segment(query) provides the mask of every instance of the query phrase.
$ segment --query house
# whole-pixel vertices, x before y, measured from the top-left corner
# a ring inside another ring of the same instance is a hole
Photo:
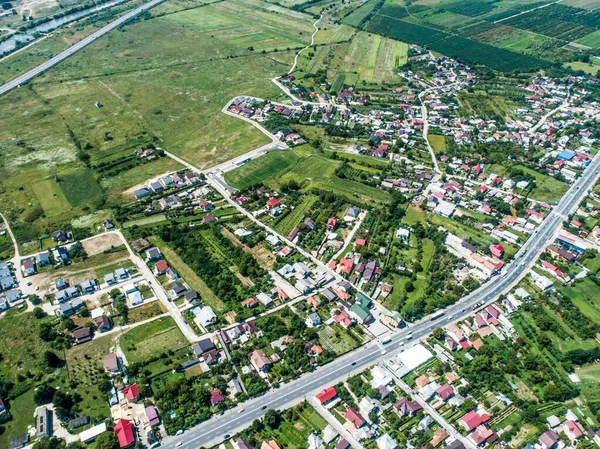
[[[75,340],[76,345],[91,341],[92,338],[88,327],[83,327],[72,332],[72,336]]]
[[[490,415],[485,413],[481,415],[476,412],[472,410],[465,415],[459,420],[459,424],[467,430],[470,431],[474,429],[480,425],[488,421],[491,417]]]
[[[491,245],[489,248],[492,255],[500,259],[503,257],[504,252],[504,248],[503,246],[499,244],[494,244],[496,245]]]
[[[44,253],[40,253],[35,256],[35,260],[38,267],[40,267],[45,266],[50,264],[49,254],[46,252],[42,252]]]
[[[217,317],[216,315],[210,306],[203,306],[196,315],[195,321],[200,324],[205,328],[217,322]]]
[[[114,433],[117,435],[120,447],[123,448],[129,447],[135,443],[135,439],[133,427],[132,423],[128,420],[124,419],[120,419],[117,423],[114,428]]]
[[[68,285],[64,279],[65,278],[60,278],[55,281],[55,288],[60,291],[68,287]]]
[[[62,243],[69,241],[71,237],[71,234],[67,231],[63,230],[59,230],[51,233],[51,237],[55,242]]]
[[[364,418],[360,415],[360,413],[351,407],[348,406],[344,416],[347,422],[351,422],[357,429],[363,426],[366,422]]]
[[[30,434],[26,433],[17,436],[10,439],[9,448],[10,449],[20,449],[24,447],[29,441],[29,435]]]
[[[126,387],[122,390],[122,393],[128,402],[134,402],[138,400],[140,396],[139,389],[136,383],[131,385]]]
[[[52,437],[52,412],[46,406],[40,406],[35,409],[34,418],[35,416],[36,435],[39,440],[45,437]]]
[[[244,391],[239,380],[236,378],[232,378],[228,383],[229,391],[232,396],[235,397],[243,393]]]
[[[281,449],[279,445],[273,440],[269,440],[271,441],[263,441],[261,445],[260,449]]]
[[[357,303],[356,303],[351,306],[349,310],[349,314],[362,324],[366,323],[372,320],[373,318],[370,312]]]
[[[578,439],[582,438],[586,434],[583,428],[579,422],[572,420],[568,420],[564,423],[563,428],[564,432],[570,440],[574,443]]]
[[[96,290],[97,284],[95,280],[87,280],[82,282],[81,282],[79,286],[84,294],[87,294],[92,293]]]
[[[215,405],[224,401],[224,397],[222,393],[217,389],[212,389],[210,393],[210,401],[211,405]]]
[[[153,247],[145,251],[146,259],[147,263],[148,262],[159,259],[163,256],[162,255],[159,249],[155,247]]]
[[[68,253],[65,247],[58,247],[52,249],[52,253],[54,258],[57,262],[66,262],[69,258]]]
[[[145,408],[145,411],[148,419],[149,425],[153,427],[159,425],[160,421],[157,409],[154,405],[150,405]]]
[[[336,217],[330,217],[327,222],[327,230],[333,231],[336,227],[337,225],[337,221],[338,221]]]
[[[236,445],[238,449],[254,449],[254,447],[249,444],[247,440],[246,440],[242,437],[238,437],[235,441],[235,445]]]
[[[11,303],[18,301],[21,297],[22,296],[21,292],[17,289],[11,289],[5,292],[5,297],[8,302]]]
[[[550,430],[548,430],[541,435],[539,439],[540,445],[541,445],[543,449],[553,449],[556,447],[559,440],[558,436],[554,431]]]
[[[98,331],[101,332],[105,332],[111,329],[113,325],[112,320],[108,317],[103,314],[94,319],[94,323],[96,326]]]
[[[337,392],[334,387],[327,387],[316,395],[316,397],[319,401],[321,404],[325,404],[337,397]]]
[[[454,390],[452,386],[448,384],[446,384],[439,387],[439,388],[435,390],[435,394],[443,401],[445,401],[449,399],[455,394]]]
[[[111,354],[105,355],[103,359],[103,361],[104,369],[108,372],[113,374],[119,372],[119,360],[116,354],[112,353]]]
[[[187,290],[187,288],[180,282],[175,282],[171,287],[170,292],[177,298],[178,298],[184,295]]]
[[[461,440],[456,439],[453,441],[444,448],[445,449],[465,449],[465,447]]]
[[[90,419],[86,416],[82,416],[71,420],[69,422],[69,429],[73,430],[88,424],[89,420]]]
[[[216,349],[215,345],[214,344],[211,340],[207,338],[207,339],[200,340],[197,344],[193,349],[196,356],[200,358],[201,357],[205,354],[211,351],[215,351]]]
[[[391,438],[389,434],[385,433],[378,438],[376,440],[377,447],[380,449],[395,449],[398,447],[395,441]]]
[[[184,294],[185,300],[190,304],[197,304],[199,301],[199,297],[198,293],[194,290],[187,290]]]
[[[257,306],[258,306],[259,302],[257,299],[253,298],[249,298],[243,301],[242,301],[241,305],[244,307],[253,308]]]
[[[401,416],[407,416],[411,417],[415,415],[418,411],[422,409],[421,405],[416,401],[410,401],[405,398],[401,398],[393,405]]]
[[[164,260],[160,260],[156,263],[153,271],[155,275],[161,275],[166,273],[169,268],[169,266],[167,262],[163,259]]]
[[[257,294],[256,298],[259,302],[265,306],[266,306],[270,305],[273,301],[271,297],[265,293],[263,292],[261,292]]]
[[[109,219],[105,219],[103,223],[103,227],[107,230],[114,228],[114,225],[113,220]]]
[[[316,313],[310,313],[307,318],[306,321],[306,325],[309,327],[315,327],[321,324],[321,320],[320,316]]]
[[[276,198],[272,197],[267,200],[266,205],[267,209],[271,210],[275,208],[279,207],[282,205],[281,201]]]
[[[26,276],[32,275],[36,273],[37,271],[34,263],[32,259],[27,259],[23,264],[23,271]]]
[[[268,358],[262,350],[254,350],[250,355],[250,361],[256,370],[260,372],[267,372],[269,369],[272,363],[271,359]]]
[[[344,219],[346,221],[350,221],[350,222],[354,221],[359,217],[360,211],[357,207],[351,207],[347,209]]]
[[[446,430],[442,427],[438,427],[434,432],[433,438],[430,442],[431,445],[435,448],[439,446],[449,435]]]
[[[143,187],[134,191],[134,196],[138,199],[151,195],[153,193],[150,189],[146,187]]]

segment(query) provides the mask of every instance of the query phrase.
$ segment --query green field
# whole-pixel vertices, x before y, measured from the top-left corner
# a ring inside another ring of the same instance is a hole
[[[306,216],[306,211],[311,209],[311,208],[318,198],[315,196],[307,195],[302,198],[301,203],[296,206],[295,209],[287,213],[283,219],[278,222],[275,228],[281,235],[286,236],[291,232],[293,228],[303,221]]]
[[[427,138],[428,138],[429,142],[433,149],[436,154],[442,154],[445,152],[446,148],[446,139],[444,135],[429,134]]]
[[[230,172],[226,173],[225,178],[228,184],[242,190],[249,188],[251,186],[261,184],[272,178],[277,178],[287,171],[298,162],[298,156],[292,151],[272,151]]]
[[[71,206],[68,201],[56,180],[54,179],[50,179],[46,180],[40,181],[32,185],[32,188],[47,216],[52,216],[60,214],[69,210]]]
[[[176,351],[187,346],[188,342],[183,335],[171,317],[163,317],[135,328],[127,332],[120,338],[119,342],[127,360],[129,363],[142,362],[146,361],[151,357],[170,351]]]

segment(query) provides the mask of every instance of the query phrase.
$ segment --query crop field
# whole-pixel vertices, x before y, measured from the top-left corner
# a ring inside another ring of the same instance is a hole
[[[440,154],[444,152],[446,149],[446,139],[444,135],[429,134],[428,137],[429,142],[433,149],[436,154]]]
[[[373,10],[377,4],[379,0],[368,0],[361,6],[345,17],[342,22],[348,25],[356,27],[360,26],[363,21]]]
[[[307,195],[302,198],[302,202],[280,220],[275,227],[278,232],[284,236],[287,236],[292,230],[296,226],[303,221],[306,216],[306,211],[311,209],[313,205],[316,201],[318,197],[311,195]]]
[[[356,34],[349,46],[338,68],[334,65],[331,69],[343,72],[357,72],[360,80],[364,80],[371,83],[390,82],[399,77],[394,70],[403,65],[407,61],[408,46],[407,44],[372,34],[361,32]],[[332,86],[333,91],[339,92],[339,87]]]
[[[92,172],[88,170],[80,170],[60,176],[58,182],[59,185],[69,203],[74,207],[82,206],[91,203],[102,201],[103,193],[100,187],[96,181]]]
[[[225,174],[225,180],[231,185],[241,190],[249,188],[251,186],[267,182],[268,179],[279,177],[287,171],[298,162],[298,156],[292,151],[272,151],[267,154]]]
[[[159,354],[177,350],[187,346],[187,341],[171,317],[163,317],[130,330],[120,337],[119,344],[124,353],[126,358],[129,363],[142,362],[147,360],[151,357]]]
[[[594,48],[600,48],[600,31],[596,31],[592,33],[591,33],[584,37],[576,41],[579,44]]]
[[[46,180],[40,181],[32,185],[32,188],[41,205],[44,210],[44,213],[49,217],[63,213],[71,208],[69,202],[55,179],[50,179]]]

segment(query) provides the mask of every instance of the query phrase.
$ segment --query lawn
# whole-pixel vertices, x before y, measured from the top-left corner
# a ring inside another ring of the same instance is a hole
[[[160,301],[153,301],[150,303],[141,305],[141,306],[129,310],[128,315],[129,323],[134,323],[146,320],[162,314],[166,312],[166,310]]]
[[[196,290],[205,304],[211,306],[215,312],[226,311],[226,306],[221,299],[219,299],[199,276],[180,258],[178,254],[158,237],[152,235],[148,240],[160,249],[165,258],[169,263],[187,283],[191,289]]]
[[[143,362],[148,360],[154,356],[171,351],[176,351],[184,347],[188,346],[188,342],[183,335],[171,317],[163,317],[146,324],[137,327],[130,330],[121,336],[119,342],[120,346],[124,353],[126,358],[129,363]]]
[[[582,313],[595,322],[600,324],[600,288],[594,282],[587,278],[582,279],[571,286],[561,288],[561,293],[573,301],[574,304],[580,309]]]
[[[57,215],[69,210],[71,206],[56,180],[53,178],[37,182],[31,186],[47,216],[52,216]]]
[[[576,373],[580,378],[583,385],[590,385],[597,386],[598,382],[598,379],[600,379],[600,366],[599,362],[594,364],[586,365],[576,370]]]

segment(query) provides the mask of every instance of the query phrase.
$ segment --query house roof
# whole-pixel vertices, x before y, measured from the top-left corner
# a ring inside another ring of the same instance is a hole
[[[122,391],[123,394],[128,401],[132,401],[137,399],[139,396],[139,389],[137,385],[138,384],[133,384],[124,388]]]
[[[110,372],[113,372],[118,370],[118,358],[116,354],[112,353],[111,354],[105,355],[103,359],[104,369]]]
[[[326,388],[316,395],[316,397],[320,402],[321,404],[325,403],[329,401],[337,396],[337,393],[334,387],[328,387]]]
[[[151,426],[154,426],[159,424],[159,419],[158,412],[155,406],[154,405],[150,405],[146,407],[145,411]]]
[[[120,419],[114,427],[114,431],[118,438],[120,447],[122,448],[127,447],[131,445],[135,442],[135,438],[133,432],[133,426],[130,421],[124,419]]]
[[[354,410],[352,407],[348,407],[346,413],[343,415],[346,420],[351,422],[358,428],[365,424],[365,421],[358,411]]]

